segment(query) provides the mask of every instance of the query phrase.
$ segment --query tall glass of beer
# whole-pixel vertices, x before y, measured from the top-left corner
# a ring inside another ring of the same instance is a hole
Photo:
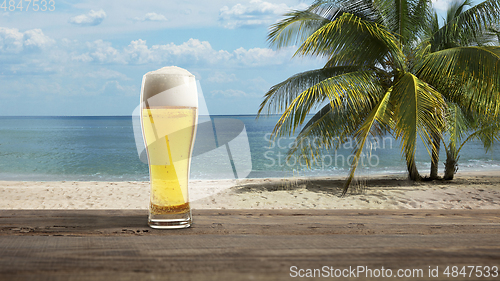
[[[195,77],[186,70],[173,66],[146,73],[143,78],[141,93],[141,119],[142,131],[147,153],[151,186],[148,224],[153,228],[167,229],[174,228],[186,228],[191,225],[192,219],[188,191],[188,180],[190,168],[190,160],[196,133],[198,102],[196,82]]]

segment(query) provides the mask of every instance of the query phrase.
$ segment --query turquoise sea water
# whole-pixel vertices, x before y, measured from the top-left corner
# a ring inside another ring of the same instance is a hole
[[[148,166],[139,159],[135,143],[131,116],[119,116],[117,117],[0,117],[0,180],[86,180],[109,181],[137,181],[148,180]],[[349,157],[352,152],[352,144],[347,144],[336,152],[333,151],[319,159],[313,169],[305,169],[300,159],[292,158],[287,162],[285,156],[294,137],[271,140],[269,135],[279,117],[273,116],[256,120],[255,116],[244,116],[212,116],[212,119],[229,119],[238,120],[244,123],[250,150],[252,169],[249,178],[305,176],[346,176],[349,170]],[[367,175],[374,174],[405,173],[405,165],[401,158],[400,147],[397,141],[388,136],[377,143],[372,143],[371,149],[366,149],[367,153],[359,173]],[[459,163],[459,171],[490,170],[500,170],[500,145],[496,143],[487,154],[478,141],[468,142],[462,151]],[[227,178],[226,174],[219,173],[213,166],[218,157],[206,157],[202,154],[192,160],[191,171],[191,179],[216,179]],[[425,146],[419,145],[417,153],[417,164],[422,175],[428,173],[430,162]],[[194,150],[198,151],[203,144],[204,132],[198,132]],[[441,163],[445,160],[442,150]]]

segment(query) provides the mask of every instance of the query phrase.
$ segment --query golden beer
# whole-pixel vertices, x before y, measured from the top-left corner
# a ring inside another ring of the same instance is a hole
[[[147,73],[144,77],[141,95],[141,122],[144,141],[146,146],[151,184],[149,212],[149,225],[154,228],[182,228],[189,227],[192,221],[189,203],[188,184],[191,154],[196,133],[197,115],[197,96],[194,76],[185,70],[177,67],[166,67],[159,70]]]
[[[173,214],[181,214],[189,212],[188,183],[191,150],[195,132],[195,125],[197,113],[197,109],[188,107],[166,107],[160,107],[144,108],[142,121],[144,130],[144,136],[147,146],[147,152],[149,156],[149,167],[151,183],[150,208],[151,214],[158,216]]]

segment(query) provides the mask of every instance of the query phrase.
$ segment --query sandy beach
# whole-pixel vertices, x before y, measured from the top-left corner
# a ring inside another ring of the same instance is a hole
[[[454,181],[412,182],[407,180],[405,175],[375,176],[357,179],[347,196],[339,197],[343,183],[343,178],[315,178],[212,180],[198,180],[190,181],[190,196],[193,209],[500,209],[500,176],[496,170],[490,172],[458,173]],[[146,209],[149,201],[149,182],[98,182],[66,181],[0,181],[0,209]]]

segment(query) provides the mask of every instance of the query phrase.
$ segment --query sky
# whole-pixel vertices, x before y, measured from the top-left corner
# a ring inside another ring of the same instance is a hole
[[[293,9],[305,9],[313,0],[194,0],[190,1],[166,0],[109,0],[103,1],[91,0],[77,1],[55,0],[13,0],[3,2],[0,9],[0,116],[105,116],[128,115],[138,106],[142,77],[146,72],[173,65],[184,68],[194,74],[200,83],[209,113],[216,115],[255,114],[264,95],[272,86],[299,72],[320,68],[325,61],[318,58],[293,57],[294,47],[278,50],[272,49],[266,40],[269,26],[283,18],[283,14]],[[448,0],[436,0],[436,9],[445,9]]]

